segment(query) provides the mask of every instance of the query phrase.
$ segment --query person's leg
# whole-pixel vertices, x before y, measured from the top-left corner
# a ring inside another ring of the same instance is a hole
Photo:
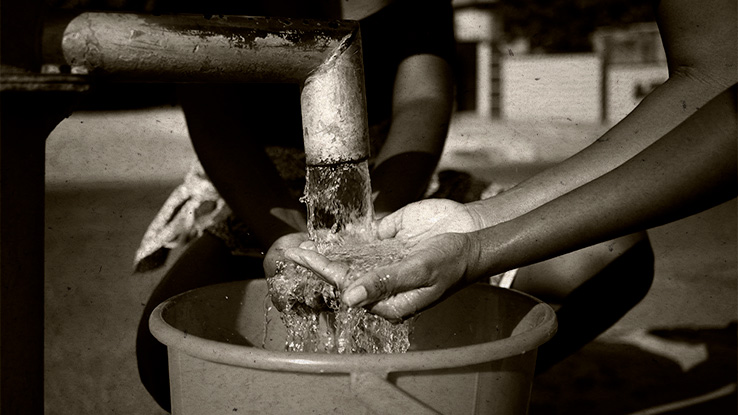
[[[613,325],[645,297],[650,288],[654,273],[654,256],[646,232],[604,243],[528,267],[520,270],[513,284],[513,288],[529,293],[557,307],[558,331],[552,339],[539,348],[536,371],[540,374],[586,345]]]
[[[152,293],[146,305],[138,327],[136,343],[136,351],[140,379],[150,394],[163,409],[170,411],[170,398],[167,348],[150,333],[148,326],[149,317],[156,306],[174,296],[196,288],[214,284],[246,279],[263,277],[262,259],[254,257],[241,257],[233,256],[222,240],[206,232],[203,236],[192,242],[173,265]]]

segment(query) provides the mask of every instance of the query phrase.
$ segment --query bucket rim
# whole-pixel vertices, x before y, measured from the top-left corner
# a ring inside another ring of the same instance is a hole
[[[190,356],[214,363],[264,370],[287,372],[338,374],[363,373],[370,372],[384,375],[395,372],[444,369],[467,366],[504,359],[533,351],[552,337],[557,329],[556,313],[549,305],[534,297],[522,292],[481,283],[472,285],[485,289],[505,291],[514,296],[522,296],[534,301],[535,305],[521,321],[510,337],[483,343],[433,350],[423,350],[392,354],[337,354],[305,352],[273,351],[245,345],[231,344],[205,338],[184,332],[167,323],[163,316],[167,309],[174,306],[179,299],[195,291],[223,285],[242,285],[266,283],[263,279],[217,284],[189,291],[166,300],[155,308],[149,319],[149,328],[154,337],[169,348],[178,350]],[[522,324],[528,325],[522,331],[518,330]]]

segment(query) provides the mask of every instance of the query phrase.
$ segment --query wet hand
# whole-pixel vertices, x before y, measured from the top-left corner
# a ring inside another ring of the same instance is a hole
[[[271,277],[275,275],[277,267],[277,261],[287,261],[284,255],[285,251],[288,249],[300,246],[303,242],[308,241],[308,234],[305,232],[297,232],[284,235],[275,241],[269,249],[264,259],[263,266],[266,277]]]
[[[331,261],[314,251],[303,249],[291,249],[286,252],[287,258],[312,270],[331,283],[337,286],[342,293],[341,298],[344,303],[353,307],[366,306],[371,312],[391,320],[399,320],[412,315],[434,304],[467,284],[466,271],[475,251],[474,240],[468,233],[443,233],[421,241],[399,262],[372,270],[352,281],[348,280],[348,266],[342,262]]]
[[[406,246],[410,247],[424,240],[439,234],[454,232],[458,233],[469,232],[479,229],[479,222],[473,211],[467,209],[466,205],[454,201],[443,199],[428,199],[410,204],[388,215],[383,216],[377,223],[377,239],[384,239],[397,238]],[[290,249],[287,258],[310,269],[325,280],[342,290],[347,286],[346,280],[349,267],[343,263],[331,260],[316,252],[314,242],[306,241],[296,249]]]
[[[428,199],[410,204],[383,218],[377,225],[377,235],[379,239],[398,238],[409,246],[413,246],[421,241],[440,234],[452,232],[459,233],[476,231],[482,227],[479,217],[465,205],[457,202],[445,199]]]

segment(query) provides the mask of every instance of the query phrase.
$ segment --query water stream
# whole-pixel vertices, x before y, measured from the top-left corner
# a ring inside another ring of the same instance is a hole
[[[410,322],[392,323],[361,308],[353,308],[341,303],[338,289],[322,280],[311,271],[293,263],[279,263],[276,275],[267,279],[272,302],[281,310],[281,317],[287,329],[286,350],[298,352],[356,353],[392,353],[405,352],[409,346]],[[323,166],[308,166],[304,202],[307,206],[309,236],[316,244],[318,252],[333,260],[340,260],[348,265],[347,282],[369,270],[400,260],[405,254],[405,247],[396,240],[377,241],[373,227],[373,206],[367,161]]]

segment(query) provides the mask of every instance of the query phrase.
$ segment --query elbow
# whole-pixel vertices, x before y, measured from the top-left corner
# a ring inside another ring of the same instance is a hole
[[[708,88],[715,89],[722,91],[731,87],[738,83],[738,68],[735,57],[729,58],[711,60],[693,64],[670,65],[669,72],[669,78],[683,78],[693,82],[698,83]]]

